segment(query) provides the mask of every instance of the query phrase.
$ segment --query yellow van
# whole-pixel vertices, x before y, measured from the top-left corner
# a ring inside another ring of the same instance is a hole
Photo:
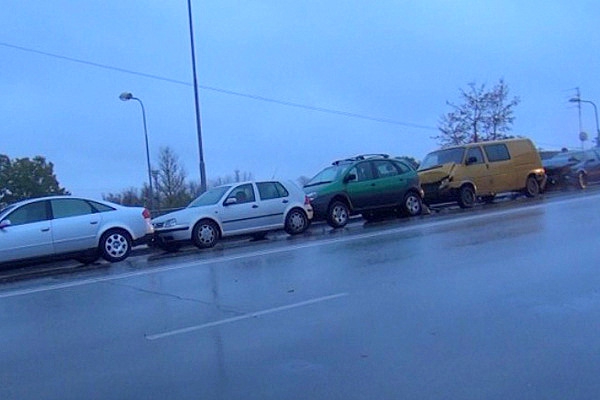
[[[424,200],[426,204],[433,204],[447,202],[457,202],[463,208],[472,207],[479,198],[485,202],[492,202],[497,193],[508,192],[522,192],[529,197],[535,197],[542,191],[546,183],[546,175],[538,152],[530,139],[519,138],[475,143],[444,148],[430,153],[425,157],[418,170],[420,181],[425,194]]]

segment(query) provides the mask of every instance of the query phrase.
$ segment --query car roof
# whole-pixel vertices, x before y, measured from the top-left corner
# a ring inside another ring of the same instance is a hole
[[[54,195],[52,196],[47,196],[31,198],[19,201],[8,205],[9,206],[13,205],[15,206],[19,206],[30,203],[38,201],[42,201],[58,199],[78,199],[97,202],[100,203],[113,205],[120,206],[114,203],[101,200],[77,196],[67,195]]]

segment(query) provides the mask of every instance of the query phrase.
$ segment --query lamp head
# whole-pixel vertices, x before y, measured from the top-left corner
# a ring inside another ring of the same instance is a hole
[[[124,92],[120,94],[119,99],[123,101],[127,101],[132,99],[133,97],[132,93],[128,92]]]

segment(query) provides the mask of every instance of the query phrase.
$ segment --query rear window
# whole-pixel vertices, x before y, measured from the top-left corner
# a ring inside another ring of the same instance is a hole
[[[488,145],[484,145],[484,150],[486,154],[488,161],[492,162],[510,160],[510,155],[507,146],[504,144],[492,144]]]

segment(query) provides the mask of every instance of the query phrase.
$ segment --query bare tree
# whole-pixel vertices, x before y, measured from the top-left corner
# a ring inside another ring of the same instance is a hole
[[[114,193],[103,194],[102,196],[104,200],[112,202],[123,205],[132,206],[143,206],[144,202],[141,196],[140,198],[139,190],[133,187],[128,188],[120,193],[112,194]]]
[[[509,100],[509,88],[502,78],[489,94],[488,103],[488,110],[487,117],[484,123],[484,127],[487,135],[486,140],[495,140],[508,137],[508,133],[514,121],[514,108],[519,104],[520,100],[517,96]]]
[[[509,133],[514,120],[513,109],[520,101],[518,97],[508,98],[509,90],[504,80],[500,79],[498,84],[494,86],[491,90],[487,91],[484,85],[469,84],[467,90],[460,89],[460,96],[463,102],[458,104],[446,102],[453,110],[441,117],[438,127],[441,133],[433,138],[438,140],[442,146],[456,145],[484,140],[493,140],[510,137]]]
[[[159,160],[158,167],[154,175],[155,189],[161,208],[176,208],[184,206],[189,202],[191,197],[188,192],[185,180],[186,174],[182,166],[179,165],[179,158],[170,147],[162,147],[159,152]]]

